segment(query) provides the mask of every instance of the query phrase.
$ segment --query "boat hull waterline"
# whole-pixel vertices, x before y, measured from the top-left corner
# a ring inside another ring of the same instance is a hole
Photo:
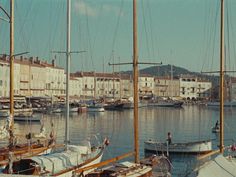
[[[155,152],[162,153],[166,153],[168,148],[168,152],[170,153],[177,154],[203,154],[208,153],[212,151],[212,142],[210,141],[199,141],[183,143],[172,143],[168,145],[166,144],[168,143],[163,143],[153,140],[149,140],[144,142],[144,148],[145,152],[150,152],[157,153]]]

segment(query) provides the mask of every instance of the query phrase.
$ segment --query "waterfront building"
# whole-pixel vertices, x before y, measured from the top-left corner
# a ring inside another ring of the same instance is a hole
[[[99,97],[108,98],[113,98],[117,99],[121,97],[122,97],[121,92],[121,85],[120,81],[121,79],[121,75],[117,73],[96,73],[96,88],[97,94]]]
[[[45,92],[43,95],[43,96],[56,97],[65,97],[65,88],[66,78],[65,71],[63,68],[56,66],[55,58],[54,60],[53,58],[52,63],[42,62],[41,63],[45,68],[45,79],[46,77],[45,84]]]
[[[15,60],[15,62],[19,64],[20,66],[20,95],[29,96],[31,96],[31,89],[30,85],[31,77],[31,71],[30,62],[27,58],[23,58],[23,56],[21,56],[19,61]]]
[[[133,97],[133,82],[132,75],[127,74],[123,74],[122,73],[120,82],[121,88],[120,90],[122,97],[127,98]]]
[[[61,98],[61,97],[65,97],[65,85],[66,77],[64,68],[56,67],[55,59],[50,63],[41,60],[37,57],[23,58],[22,55],[19,59],[15,59],[14,72],[15,72],[14,83],[14,95],[31,96],[45,96]],[[133,96],[133,87],[132,76],[131,74],[111,73],[77,72],[70,75],[70,91],[69,95],[79,99],[96,98],[112,98],[116,99],[123,98],[128,98]],[[169,97],[179,97],[187,99],[206,98],[210,96],[210,89],[212,86],[211,82],[200,80],[194,76],[182,76],[178,79],[172,79],[168,77],[156,77],[142,73],[139,77],[138,89],[140,98],[145,98],[154,96]],[[1,73],[0,78],[0,96],[5,97],[9,97],[9,61],[5,54],[0,59],[0,69]],[[232,98],[236,98],[236,82],[232,80],[232,88],[231,90]]]
[[[197,88],[197,97],[195,98],[204,99],[209,99],[211,97],[211,93],[212,83],[208,81],[202,80],[200,80],[199,77],[196,84]]]
[[[234,78],[236,77],[232,78],[231,85],[231,98],[232,100],[236,100],[236,78]]]
[[[29,72],[29,85],[30,91],[29,95],[32,96],[41,96],[45,94],[45,88],[46,78],[45,67],[42,65],[40,60],[37,59],[39,58],[34,59],[33,57],[30,57],[29,62],[30,67]]]
[[[210,82],[198,80],[199,79],[195,76],[186,75],[182,75],[179,80],[180,80],[180,97],[188,100],[193,99],[193,100],[199,98],[200,94],[202,96],[203,93],[207,93],[206,91],[210,90],[212,86],[212,83]],[[208,94],[204,96],[207,96],[208,98]]]
[[[152,97],[154,93],[155,84],[154,77],[150,75],[146,74],[140,74],[139,79],[138,88],[139,86],[139,96],[142,98],[148,97]]]
[[[95,73],[93,72],[78,72],[75,74],[81,74],[82,78],[82,97],[85,98],[95,98],[97,97],[95,93]]]
[[[71,100],[74,100],[72,99],[76,100],[80,99],[82,95],[82,77],[80,76],[74,76],[74,74],[71,74],[70,77],[70,81],[69,85],[70,89],[69,90],[69,95],[71,96]]]
[[[155,80],[155,88],[154,92],[155,96],[164,97],[179,97],[180,95],[180,80],[178,79],[172,79],[169,77],[156,77]]]
[[[112,98],[118,98],[121,96],[120,93],[121,86],[120,83],[120,76],[119,74],[105,73],[85,72],[77,72],[73,74],[73,76],[80,77],[82,78],[81,82],[82,84],[81,97],[84,98],[103,98],[107,97]]]
[[[9,86],[10,88],[9,83],[9,75],[10,69],[9,64],[8,62],[4,60],[0,60],[0,97],[9,97],[9,89],[10,91]],[[6,60],[6,55],[5,58]]]

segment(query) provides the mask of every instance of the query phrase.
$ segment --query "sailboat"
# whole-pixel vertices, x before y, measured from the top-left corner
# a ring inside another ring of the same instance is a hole
[[[11,154],[13,159],[13,157],[18,159],[24,157],[28,157],[40,154],[46,154],[50,152],[55,145],[53,141],[42,139],[39,141],[33,141],[32,138],[32,133],[27,134],[27,143],[17,143],[17,138],[14,133],[14,115],[15,117],[14,110],[14,81],[13,83],[14,77],[14,24],[14,0],[11,0],[10,3],[10,15],[9,15],[4,11],[7,15],[9,17],[10,29],[10,83],[10,114],[7,118],[7,123],[2,127],[4,128],[0,131],[2,132],[4,136],[3,137],[0,133],[0,138],[4,138],[9,140],[8,146],[6,147],[1,147],[0,150],[0,167],[4,167],[9,164],[10,161],[9,154]]]
[[[147,159],[140,160],[139,153],[139,137],[138,114],[138,57],[137,34],[137,0],[133,0],[133,62],[128,64],[133,64],[133,82],[134,92],[133,90],[134,96],[134,110],[133,108],[134,116],[134,151],[122,155],[102,162],[93,166],[90,166],[77,170],[76,173],[81,174],[85,171],[95,167],[101,167],[106,165],[110,163],[113,163],[130,156],[134,156],[135,162],[126,161],[108,166],[101,169],[96,170],[85,176],[88,177],[104,177],[111,176],[124,177],[122,176],[131,177],[145,177],[158,176],[162,176],[171,177],[169,172],[171,168],[169,162],[165,156],[153,156]],[[153,172],[153,167],[160,170],[157,172]],[[167,169],[160,168],[165,166]]]
[[[195,176],[202,177],[208,176],[221,177],[229,177],[236,176],[236,161],[235,157],[229,156],[224,156],[224,153],[223,155],[225,149],[224,144],[224,71],[225,73],[224,66],[224,55],[225,57],[224,50],[224,0],[220,0],[221,2],[221,12],[220,33],[220,141],[219,150],[217,150],[205,156],[200,157],[199,160],[209,157],[212,155],[217,155],[214,157],[209,161],[205,163],[194,171],[198,174]],[[234,151],[234,153],[236,149],[234,144],[229,151]]]
[[[35,156],[28,158],[24,158],[20,160],[14,159],[14,156],[9,155],[9,159],[11,159],[8,165],[3,169],[3,173],[12,175],[15,174],[26,175],[49,176],[73,176],[74,171],[84,166],[91,165],[97,163],[101,161],[104,149],[105,148],[104,143],[98,144],[98,146],[91,146],[91,143],[89,142],[85,145],[69,145],[69,92],[70,58],[71,53],[70,48],[70,26],[71,20],[70,16],[71,6],[71,0],[67,0],[67,49],[66,54],[67,58],[66,91],[66,120],[65,143],[65,150],[64,147],[61,151],[40,156]]]

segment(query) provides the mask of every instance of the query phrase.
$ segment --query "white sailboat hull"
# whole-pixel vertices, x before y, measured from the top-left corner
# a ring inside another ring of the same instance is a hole
[[[153,153],[162,152],[167,152],[167,148],[169,153],[180,153],[187,154],[185,153],[194,154],[200,154],[207,153],[212,151],[212,142],[210,141],[200,141],[184,143],[171,143],[171,144],[167,146],[167,143],[162,143],[157,141],[151,140],[149,140],[144,142],[144,150],[147,152],[155,152]]]
[[[219,155],[209,162],[206,163],[197,170],[196,171],[197,177],[208,177],[212,176],[217,177],[231,177],[236,176],[236,159],[233,158],[231,159],[220,154],[221,155]]]

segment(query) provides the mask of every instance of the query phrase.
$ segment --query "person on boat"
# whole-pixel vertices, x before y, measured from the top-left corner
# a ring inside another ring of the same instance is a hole
[[[167,136],[167,140],[168,144],[171,144],[172,142],[172,136],[170,132],[168,132]]]
[[[218,127],[219,129],[219,124],[218,119],[215,125],[216,130]]]

